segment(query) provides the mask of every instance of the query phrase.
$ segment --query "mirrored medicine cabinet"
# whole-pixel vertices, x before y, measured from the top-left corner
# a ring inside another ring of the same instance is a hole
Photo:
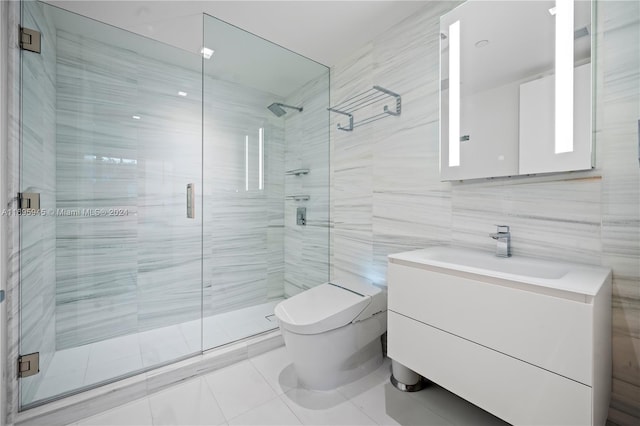
[[[579,0],[535,1],[497,1],[469,0],[440,18],[440,179],[447,181],[583,170],[590,169],[593,164],[592,156],[592,2]]]

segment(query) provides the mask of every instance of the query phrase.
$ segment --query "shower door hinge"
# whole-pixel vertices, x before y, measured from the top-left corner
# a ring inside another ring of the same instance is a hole
[[[31,29],[20,27],[20,32],[19,36],[20,44],[20,48],[24,50],[31,51],[37,53],[41,53],[41,34],[39,31]]]
[[[18,377],[21,378],[28,377],[39,373],[39,352],[26,355],[20,355],[18,358]]]
[[[24,210],[29,213],[38,213],[40,209],[40,193],[18,193],[18,202],[20,210]]]

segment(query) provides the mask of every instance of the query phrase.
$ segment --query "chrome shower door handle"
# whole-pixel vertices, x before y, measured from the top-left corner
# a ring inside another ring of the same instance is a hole
[[[195,217],[195,185],[196,184],[192,183],[187,184],[186,199],[187,214],[187,218],[194,219]]]

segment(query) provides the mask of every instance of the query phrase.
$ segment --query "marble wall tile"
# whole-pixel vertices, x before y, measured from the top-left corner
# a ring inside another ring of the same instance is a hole
[[[360,91],[368,90],[374,85],[379,85],[402,95],[402,113],[400,117],[388,117],[348,132],[336,131],[335,124],[341,117],[332,116],[332,246],[332,280],[344,276],[386,286],[386,256],[391,253],[437,244],[449,240],[451,215],[449,186],[438,181],[438,56],[439,52],[437,23],[442,10],[452,7],[453,3],[437,3],[430,9],[388,30],[383,38],[375,40],[332,69],[332,103],[337,103]]]
[[[128,209],[128,216],[112,218],[58,218],[58,346],[73,346],[113,336],[160,327],[199,318],[201,311],[201,275],[204,271],[204,315],[237,309],[283,296],[284,254],[283,247],[284,121],[273,118],[265,106],[277,99],[273,95],[207,77],[205,91],[204,148],[201,144],[201,75],[186,68],[162,63],[132,51],[61,31],[58,67],[63,78],[58,88],[60,101],[58,162],[66,168],[59,175],[59,207],[72,208],[117,206]],[[257,151],[258,129],[263,127],[265,136],[265,191],[257,189]],[[186,183],[196,182],[196,220],[186,219],[184,202]],[[245,191],[245,135],[250,135],[250,191]],[[190,94],[186,97],[176,96],[179,89]],[[119,162],[113,165],[112,158],[127,159]],[[99,111],[99,117],[84,111]],[[203,243],[204,259],[199,257]],[[131,120],[135,113],[141,120]]]
[[[285,170],[309,169],[309,173],[304,175],[285,175],[285,196],[302,194],[311,196],[308,201],[298,201],[285,199],[284,206],[284,294],[289,297],[301,291],[326,282],[329,277],[329,160],[328,97],[329,77],[328,73],[309,82],[287,98],[285,104],[303,106],[303,112],[292,112],[285,116]],[[305,226],[296,225],[296,212],[298,207],[306,208],[307,220]]]
[[[57,346],[61,349],[133,332],[152,329],[236,309],[284,297],[285,274],[285,162],[292,162],[293,155],[285,156],[285,119],[272,116],[265,106],[283,98],[206,75],[202,102],[202,77],[194,64],[171,65],[161,62],[125,46],[58,31],[57,134],[57,208],[71,209],[119,207],[128,211],[124,217],[57,217]],[[305,115],[290,114],[288,132],[298,162],[309,163],[316,170],[305,185],[313,194],[311,222],[307,233],[298,239],[306,244],[293,256],[305,264],[301,276],[292,281],[319,283],[327,280],[328,162],[326,116],[328,81],[328,75],[298,90],[290,101],[305,103]],[[196,220],[186,218],[184,202],[186,183],[196,183]],[[264,129],[264,188],[258,188],[258,131]],[[245,178],[246,137],[249,143],[248,190]],[[189,94],[185,97],[177,96],[178,89]]]
[[[434,3],[431,12],[417,15],[410,25],[397,25],[385,33],[386,43],[376,43],[373,52],[374,62],[373,77],[374,83],[400,94],[402,98],[402,114],[398,117],[389,117],[372,123],[374,156],[373,161],[373,265],[372,282],[382,285],[386,284],[387,254],[410,250],[441,243],[449,239],[451,197],[447,185],[438,181],[439,146],[438,141],[439,124],[438,93],[439,87],[437,79],[438,69],[439,40],[437,36],[439,16],[453,5],[445,3]]]
[[[491,251],[495,249],[495,242],[487,235],[495,230],[495,224],[505,224],[511,226],[513,254],[552,259],[562,257],[570,261],[599,264],[601,255],[600,223],[601,217],[601,181],[599,177],[586,177],[581,179],[542,181],[519,179],[508,184],[478,183],[453,184],[453,231],[452,240],[454,244]]]
[[[284,122],[271,115],[266,106],[281,99],[272,94],[244,87],[207,76],[205,81],[204,128],[204,275],[210,294],[205,301],[205,313],[220,313],[266,302],[269,297],[276,298],[282,297],[284,261],[282,224],[283,219],[284,163]],[[259,128],[263,128],[264,148],[264,187],[259,187]],[[248,172],[245,165],[247,145],[249,164]]]
[[[56,185],[57,189],[56,208],[71,211],[105,208],[123,208],[130,212],[124,216],[56,216],[56,347],[63,349],[133,332],[137,329],[137,217],[137,195],[138,125],[132,118],[138,93],[138,72],[134,52],[58,29],[57,92],[57,144],[55,156],[57,165]]]
[[[267,300],[279,299],[284,297],[285,251],[284,211],[285,181],[284,171],[285,167],[285,134],[284,126],[275,118],[270,117],[271,123],[265,130],[265,180],[264,184],[267,191],[267,212],[268,218],[267,227]]]
[[[336,125],[346,126],[345,117],[332,112],[330,119],[331,163],[331,218],[332,224],[331,279],[338,282],[343,280],[366,281],[373,268],[373,246],[371,237],[373,225],[373,144],[374,134],[371,126],[364,126],[351,132],[338,130]],[[368,43],[346,60],[332,67],[331,72],[331,105],[334,106],[372,88],[375,83],[373,79],[373,43]]]
[[[278,99],[273,95],[206,76],[205,91],[204,148],[201,141],[201,75],[186,68],[163,63],[124,48],[59,31],[59,70],[58,163],[65,168],[58,176],[59,208],[116,207],[127,208],[127,216],[111,218],[58,217],[58,345],[62,348],[142,330],[147,330],[199,318],[203,307],[205,316],[283,297],[284,255],[283,242],[284,146],[284,121],[271,116],[265,106]],[[257,144],[259,127],[265,130],[265,190],[257,189]],[[196,183],[196,220],[186,218],[184,202],[186,183]],[[250,191],[245,191],[245,138],[248,134],[250,145]],[[201,276],[204,281],[204,307],[202,301]],[[176,96],[179,89],[188,93],[187,97]],[[204,259],[199,258],[202,244]]]
[[[165,63],[145,57],[137,62],[138,81],[136,107],[142,119],[138,121],[137,162],[137,302],[138,330],[149,330],[200,318],[202,302],[201,266],[202,216],[198,210],[202,204],[202,185],[201,74],[189,69],[200,60],[194,56],[192,63],[183,63],[179,66]],[[186,216],[186,186],[194,182],[196,214],[194,220]],[[178,91],[186,92],[187,96],[178,96]]]
[[[612,332],[613,348],[613,381],[609,420],[617,424],[636,424],[640,418],[640,192],[639,188],[640,172],[638,145],[638,121],[640,117],[640,52],[637,48],[637,41],[640,37],[640,4],[636,2],[598,2],[597,48],[600,79],[596,103],[598,107],[596,141],[602,148],[600,153],[602,165],[602,263],[613,268],[613,328]]]
[[[437,244],[446,244],[492,251],[496,246],[488,236],[497,222],[512,226],[513,254],[547,258],[563,258],[573,261],[613,267],[613,389],[610,420],[620,424],[636,424],[640,416],[639,319],[640,305],[640,203],[637,134],[639,99],[639,6],[637,2],[597,1],[598,17],[596,43],[596,168],[591,171],[553,176],[512,178],[456,183],[440,182],[438,148],[439,16],[457,5],[453,2],[431,2],[418,13],[395,26],[332,68],[332,105],[376,83],[402,95],[402,116],[386,118],[348,133],[336,131],[334,127],[339,118],[332,116],[331,278],[349,277],[386,285],[386,254]]]

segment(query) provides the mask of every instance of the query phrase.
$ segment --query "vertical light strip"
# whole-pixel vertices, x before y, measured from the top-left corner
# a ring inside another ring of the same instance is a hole
[[[264,156],[263,151],[264,137],[263,132],[264,134],[264,128],[259,128],[259,156],[259,164],[258,168],[259,190],[263,190],[264,186]]]
[[[449,121],[448,125],[449,137],[449,167],[460,166],[460,21],[457,21],[449,26]]]
[[[556,0],[555,29],[555,154],[573,151],[573,119],[574,85],[573,81],[574,73],[574,0]]]
[[[249,137],[247,134],[245,137],[245,191],[249,191]]]

